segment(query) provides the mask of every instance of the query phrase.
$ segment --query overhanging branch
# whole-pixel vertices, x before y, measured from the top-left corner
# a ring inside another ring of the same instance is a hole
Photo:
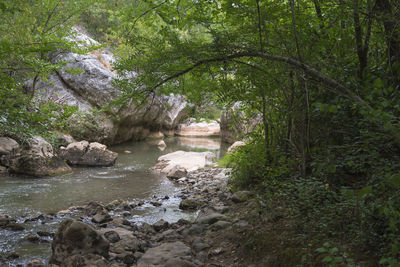
[[[271,61],[280,62],[286,63],[291,66],[302,70],[307,74],[314,78],[315,78],[322,82],[330,88],[355,101],[358,102],[364,103],[364,100],[357,95],[353,93],[350,89],[333,79],[329,77],[323,73],[304,63],[303,63],[296,59],[282,56],[275,55],[271,55],[259,52],[253,51],[246,51],[224,56],[200,60],[191,66],[164,79],[155,85],[154,89],[156,89],[164,84],[169,81],[179,77],[191,71],[196,68],[201,66],[205,64],[224,61],[230,61],[239,58],[248,57],[259,58]]]

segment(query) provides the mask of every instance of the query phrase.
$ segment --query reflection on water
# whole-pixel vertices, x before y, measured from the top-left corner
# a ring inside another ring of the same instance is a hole
[[[153,223],[162,218],[170,222],[176,221],[180,218],[189,218],[194,215],[179,212],[178,208],[180,199],[175,196],[178,188],[164,176],[149,170],[155,164],[159,156],[179,150],[192,151],[212,151],[219,157],[224,154],[227,148],[228,144],[221,144],[220,140],[215,138],[200,138],[174,137],[164,139],[167,146],[163,152],[159,149],[154,141],[144,142],[132,142],[110,147],[114,151],[119,153],[116,164],[111,167],[83,168],[74,168],[73,173],[54,177],[35,178],[20,176],[0,177],[0,214],[6,214],[18,218],[22,221],[26,218],[31,218],[40,214],[54,213],[74,205],[84,205],[91,201],[96,201],[105,204],[117,199],[136,201],[150,199],[154,196],[169,196],[169,199],[164,200],[162,207],[155,207],[149,204],[144,205],[134,212],[129,220],[137,223],[144,222]],[[0,230],[0,251],[14,251],[31,259],[35,257],[45,259],[49,255],[50,249],[49,244],[35,245],[21,242],[21,238],[29,232],[35,233],[40,230],[50,231],[54,232],[61,218],[43,226],[39,223],[26,224],[27,230],[22,233],[13,233],[4,230]]]
[[[163,152],[152,142],[132,142],[111,147],[110,149],[119,153],[118,159],[115,165],[111,167],[83,168],[74,168],[73,173],[54,177],[34,178],[20,176],[8,177],[0,177],[0,214],[8,214],[12,216],[20,216],[25,214],[46,213],[53,213],[73,205],[81,205],[91,201],[96,201],[107,203],[115,199],[144,199],[156,195],[171,195],[176,191],[176,187],[162,176],[149,170],[156,162],[157,158],[161,155],[173,152],[177,150],[195,151],[213,151],[219,157],[226,149],[226,145],[220,149],[221,144],[219,139],[178,137],[165,139],[167,147]]]

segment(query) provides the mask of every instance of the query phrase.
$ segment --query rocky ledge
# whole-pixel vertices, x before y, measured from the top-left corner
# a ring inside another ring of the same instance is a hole
[[[175,134],[178,136],[194,136],[203,137],[220,136],[220,126],[218,122],[216,121],[211,121],[207,122],[206,120],[200,120],[198,123],[194,118],[190,118],[184,123],[178,125],[176,131],[175,129]]]

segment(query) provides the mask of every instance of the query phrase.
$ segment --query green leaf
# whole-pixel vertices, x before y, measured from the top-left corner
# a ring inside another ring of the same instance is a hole
[[[360,198],[368,194],[371,194],[372,192],[372,186],[367,186],[363,188],[359,191],[358,191],[357,195],[359,199]]]
[[[332,262],[334,258],[331,256],[328,255],[324,257],[322,261],[322,262],[327,263],[328,263]]]

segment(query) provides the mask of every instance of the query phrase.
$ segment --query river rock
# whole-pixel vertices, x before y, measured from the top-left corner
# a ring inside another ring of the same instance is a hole
[[[51,145],[41,137],[35,136],[30,139],[28,143],[28,147],[22,151],[20,156],[12,160],[10,166],[10,172],[25,174],[38,177],[44,176],[64,174],[72,171],[72,169],[60,158],[54,155],[53,149]]]
[[[164,230],[168,228],[169,227],[169,223],[168,222],[163,220],[162,218],[161,220],[160,220],[153,224],[153,228],[158,232],[162,230]]]
[[[175,165],[168,173],[167,176],[168,178],[177,179],[188,176],[187,175],[187,171],[186,169],[179,166],[180,165]]]
[[[204,121],[197,122],[193,122],[193,120],[189,120],[189,122],[181,124],[178,125],[175,134],[179,136],[198,136],[202,137],[207,136],[219,136],[220,134],[220,125],[215,121],[208,122]]]
[[[112,220],[111,216],[106,212],[104,211],[99,211],[99,212],[95,214],[92,218],[92,222],[97,223],[104,223]]]
[[[71,219],[65,219],[60,225],[52,243],[52,254],[49,263],[59,265],[66,262],[71,256],[89,256],[89,254],[93,254],[108,258],[109,243],[103,236],[93,229],[93,227],[82,222]],[[99,260],[102,258],[96,256],[95,261]],[[95,267],[100,265],[91,265]],[[79,266],[77,265],[68,265],[71,266]],[[89,266],[87,265],[78,265],[81,266]],[[85,259],[84,262],[88,262]]]
[[[138,262],[138,267],[158,266],[183,267],[190,267],[197,266],[191,262],[191,257],[190,248],[180,241],[169,243],[164,243],[157,247],[152,248],[148,249]]]
[[[164,147],[165,148],[167,146],[164,140],[160,140],[157,144],[158,147]]]
[[[230,154],[237,150],[239,147],[244,146],[245,146],[245,142],[241,141],[237,141],[235,142],[228,148],[227,153],[228,154]]]
[[[212,165],[215,158],[215,155],[211,152],[195,152],[175,151],[177,152],[170,153],[162,156],[158,158],[158,163],[152,168],[159,171],[163,173],[169,173],[175,166],[179,166],[189,172]]]
[[[118,153],[108,150],[106,145],[101,144],[96,142],[90,143],[87,141],[83,141],[79,142],[75,142],[70,144],[65,148],[60,149],[60,156],[64,159],[70,164],[74,165],[97,166],[110,166],[114,164],[118,156]]]
[[[247,114],[243,109],[244,108],[244,104],[240,102],[236,102],[232,107],[228,108],[221,113],[220,125],[221,133],[221,139],[225,142],[232,143],[245,137],[251,132],[259,125],[262,123],[262,118],[261,114],[254,113],[249,116]]]
[[[202,215],[201,213],[199,216],[196,220],[197,223],[204,224],[212,224],[216,222],[225,218],[225,216],[221,214],[213,212],[213,213]]]
[[[5,214],[1,214],[3,215],[0,215],[0,228],[6,228],[7,226],[16,222],[16,220],[12,218]]]
[[[85,214],[89,216],[92,216],[99,212],[104,211],[106,211],[104,207],[100,204],[96,202],[93,201],[84,206]]]
[[[8,175],[8,171],[6,167],[2,166],[0,166],[0,176],[4,176]]]
[[[41,261],[37,259],[35,259],[31,261],[25,266],[28,267],[46,267],[46,265]]]
[[[67,258],[61,263],[60,267],[75,267],[79,266],[84,267],[84,266],[97,267],[105,267],[109,266],[107,261],[103,256],[95,254],[87,254],[81,255],[77,254],[79,255],[74,255]]]
[[[194,199],[184,199],[180,202],[179,207],[180,209],[185,210],[194,210],[199,208],[204,205],[204,202]]]
[[[104,233],[105,238],[111,243],[115,243],[119,241],[121,239],[117,232],[113,231],[108,231]]]
[[[95,112],[106,106],[121,94],[120,90],[113,85],[113,80],[123,80],[128,83],[130,79],[135,79],[136,73],[132,72],[119,74],[113,71],[111,66],[115,59],[111,53],[105,50],[99,50],[85,55],[74,53],[57,53],[51,60],[56,63],[62,61],[68,62],[63,69],[51,74],[46,80],[37,80],[35,100],[39,102],[51,101],[59,104],[78,107],[79,113],[73,115],[70,119],[70,134],[77,139],[108,144],[122,143],[131,139],[138,140],[145,139],[150,133],[150,129],[173,130],[186,113],[187,103],[182,96],[168,95],[158,95],[151,97],[140,105],[135,105],[132,101],[121,107],[113,107],[104,112]],[[86,40],[81,44],[85,46],[91,43],[98,44],[81,30],[75,27],[75,33],[71,40]],[[83,72],[77,75],[68,71],[68,69],[79,69]],[[26,86],[31,87],[34,82],[30,81]]]

